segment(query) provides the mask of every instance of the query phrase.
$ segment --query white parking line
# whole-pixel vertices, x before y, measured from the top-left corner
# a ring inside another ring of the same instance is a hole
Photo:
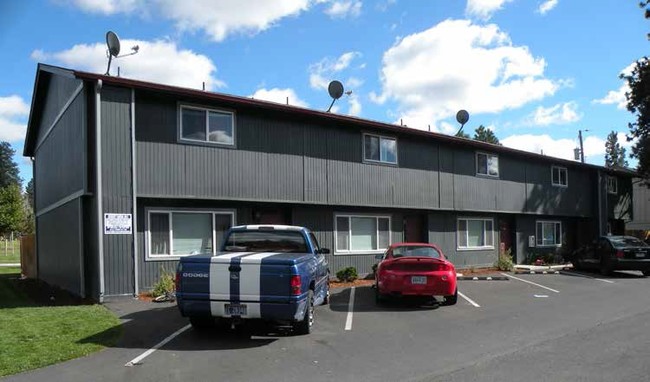
[[[577,273],[568,271],[564,271],[561,273],[583,277],[600,281],[608,283],[614,284],[614,282],[610,280],[602,279],[594,277],[580,273]]]
[[[354,303],[355,293],[355,287],[352,287],[351,290],[350,294],[350,298],[348,308],[348,312],[346,320],[345,329],[347,331],[351,330],[352,328],[353,314]]]
[[[510,275],[504,273],[500,273],[503,275],[519,281],[521,281],[529,284],[534,285],[539,287],[556,293],[560,293],[560,291],[544,286],[540,284],[539,284],[526,280]]]
[[[479,307],[481,306],[474,301],[459,291],[458,294],[460,296],[466,300],[468,302],[475,307]]]
[[[141,364],[143,359],[147,357],[157,350],[182,333],[192,326],[188,324],[175,332],[139,356],[130,361],[125,364],[125,367],[129,367]]]

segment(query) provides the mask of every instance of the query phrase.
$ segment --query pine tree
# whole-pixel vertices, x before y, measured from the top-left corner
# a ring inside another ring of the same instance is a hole
[[[13,158],[15,151],[8,142],[0,142],[0,188],[15,184],[15,185],[21,186],[21,181],[19,174],[18,166]]]
[[[475,140],[476,140],[493,144],[500,145],[501,145],[498,139],[492,130],[488,128],[486,128],[482,125],[481,125],[475,130],[475,134],[473,138]]]
[[[626,150],[619,144],[617,134],[617,133],[613,131],[607,136],[607,140],[605,145],[606,149],[605,160],[605,167],[628,167],[628,163],[626,159]]]

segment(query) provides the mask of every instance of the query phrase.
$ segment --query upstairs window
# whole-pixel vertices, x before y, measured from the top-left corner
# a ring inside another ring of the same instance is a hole
[[[184,105],[180,107],[180,139],[184,141],[202,142],[207,143],[225,145],[234,145],[234,112],[187,106]]]
[[[608,176],[607,179],[607,192],[611,194],[617,194],[617,178],[610,176]]]
[[[499,165],[498,156],[493,154],[481,153],[480,152],[476,154],[476,163],[477,169],[476,171],[478,175],[482,175],[494,177],[499,177]]]
[[[377,162],[391,164],[397,164],[397,142],[395,138],[368,134],[364,134],[363,138],[364,140],[364,145],[363,149],[364,153],[364,161]]]
[[[562,167],[560,167],[552,166],[552,185],[554,186],[563,187],[567,187],[568,185],[568,173],[566,168]]]

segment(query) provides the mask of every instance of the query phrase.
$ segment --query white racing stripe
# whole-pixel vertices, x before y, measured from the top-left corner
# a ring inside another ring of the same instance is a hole
[[[242,301],[259,301],[261,292],[260,279],[262,262],[264,259],[279,254],[276,252],[270,253],[259,253],[241,258],[240,285],[240,292],[239,299]],[[261,318],[260,303],[252,303],[246,302],[247,308],[247,313],[246,318]]]
[[[209,290],[210,300],[221,300],[230,301],[230,273],[228,269],[232,258],[246,255],[252,252],[238,252],[234,253],[227,253],[211,257],[209,280]],[[210,311],[213,316],[221,317],[225,315],[225,308],[223,302],[210,301]]]
[[[459,291],[458,290],[458,295],[465,299],[468,302],[475,307],[480,308],[480,305],[478,304],[474,301]]]
[[[519,278],[518,278],[514,276],[505,274],[506,273],[500,273],[503,275],[519,281],[520,281],[548,290],[556,293],[560,293],[560,291],[547,287],[537,283]]]

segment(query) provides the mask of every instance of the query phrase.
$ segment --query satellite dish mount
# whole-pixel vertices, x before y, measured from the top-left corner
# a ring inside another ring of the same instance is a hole
[[[344,93],[344,89],[342,83],[336,80],[329,82],[328,89],[329,95],[333,98],[332,102],[326,112],[330,112],[332,107],[337,99],[339,99]]]
[[[108,31],[106,34],[106,40],[107,48],[106,55],[107,53],[108,63],[107,70],[105,75],[110,75],[110,68],[113,57],[117,58],[129,56],[137,54],[139,51],[139,47],[140,46],[136,45],[131,48],[132,52],[121,56],[119,56],[121,46],[119,38],[116,33],[112,31]]]

